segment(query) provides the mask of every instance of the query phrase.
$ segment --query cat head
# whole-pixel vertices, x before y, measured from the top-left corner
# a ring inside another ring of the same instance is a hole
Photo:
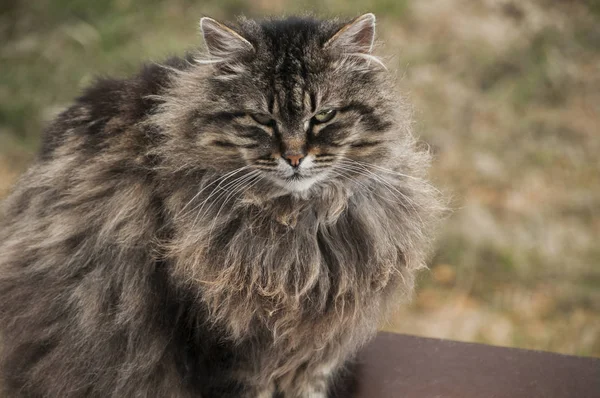
[[[178,104],[188,112],[184,117],[178,117],[178,130],[183,132],[190,163],[194,157],[223,172],[243,167],[284,190],[291,192],[303,192],[332,180],[341,180],[362,167],[355,163],[379,164],[392,155],[394,143],[402,134],[397,125],[397,109],[400,105],[394,97],[388,74],[382,62],[372,54],[375,34],[375,15],[366,14],[346,23],[330,20],[321,21],[310,18],[293,18],[259,21],[243,19],[234,24],[226,24],[204,17],[200,24],[207,52],[195,60],[195,67],[180,78]]]

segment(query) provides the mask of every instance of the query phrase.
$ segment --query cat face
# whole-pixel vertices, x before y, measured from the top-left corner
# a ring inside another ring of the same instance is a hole
[[[199,129],[205,130],[198,135],[203,145],[231,160],[235,159],[276,185],[292,192],[306,191],[316,184],[347,178],[360,172],[361,164],[382,162],[389,156],[394,126],[394,102],[390,97],[384,66],[371,53],[373,43],[375,20],[373,14],[366,14],[347,24],[307,19],[292,19],[258,22],[245,20],[233,29],[208,18],[202,20],[201,25],[210,58],[198,61],[212,67],[212,72],[207,81],[210,103],[204,105],[204,113]]]

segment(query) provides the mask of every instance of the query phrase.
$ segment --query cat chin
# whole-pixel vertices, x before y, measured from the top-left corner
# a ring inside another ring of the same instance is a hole
[[[286,181],[284,187],[289,190],[293,192],[305,192],[309,190],[319,179],[312,177],[310,178],[304,178],[300,180],[292,181]]]
[[[308,191],[324,178],[318,174],[317,176],[305,177],[297,179],[275,179],[275,184],[288,192],[296,194],[302,194],[304,195],[308,193]]]
[[[304,178],[296,180],[289,180],[280,182],[282,187],[292,192],[304,193],[310,189],[313,185],[321,179],[314,177],[307,177],[309,178]]]

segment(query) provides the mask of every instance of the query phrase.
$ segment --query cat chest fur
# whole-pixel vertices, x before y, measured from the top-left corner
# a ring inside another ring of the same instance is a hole
[[[312,329],[310,344],[323,345],[348,328],[355,329],[366,322],[375,327],[382,310],[380,306],[384,298],[404,279],[408,291],[412,286],[411,278],[403,276],[406,259],[403,253],[403,237],[399,222],[390,210],[367,197],[338,194],[311,200],[303,200],[286,197],[277,198],[259,205],[251,200],[238,202],[220,213],[208,211],[205,221],[209,225],[195,233],[183,229],[179,231],[176,246],[174,275],[197,291],[213,321],[226,327],[234,340],[246,336],[251,325],[259,325],[269,331],[273,341],[287,341],[289,336],[307,328]]]

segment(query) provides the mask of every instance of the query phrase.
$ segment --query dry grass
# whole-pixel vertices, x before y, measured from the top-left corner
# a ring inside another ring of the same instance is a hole
[[[197,41],[196,22],[202,14],[223,18],[242,13],[250,16],[311,11],[326,15],[351,15],[370,10],[379,15],[379,29],[391,67],[398,70],[399,86],[415,103],[416,130],[436,152],[434,180],[454,197],[454,212],[441,232],[438,251],[433,259],[431,272],[423,274],[419,293],[411,305],[403,307],[385,328],[408,333],[578,354],[600,356],[600,185],[600,7],[598,1],[516,0],[485,1],[453,0],[398,1],[394,0],[343,1],[229,0],[199,2],[195,1],[119,0],[92,2],[82,0],[43,0],[0,4],[0,195],[6,194],[9,185],[25,167],[35,149],[42,126],[97,74],[131,74],[142,60],[159,59],[184,50]]]

